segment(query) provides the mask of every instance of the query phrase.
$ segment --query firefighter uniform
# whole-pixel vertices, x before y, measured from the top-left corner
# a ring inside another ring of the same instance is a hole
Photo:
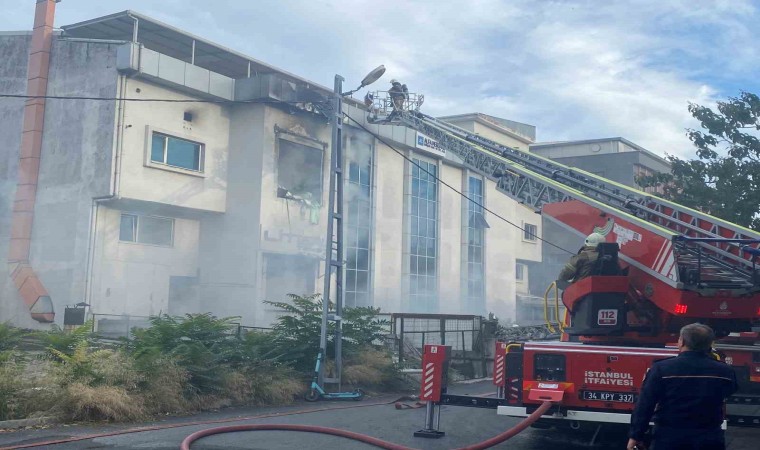
[[[724,400],[738,389],[735,373],[731,367],[712,358],[703,352],[685,351],[675,357],[655,362],[647,374],[631,420],[630,438],[638,441],[642,441],[651,421],[655,423],[652,450],[679,450],[683,449],[716,450],[725,449],[724,434],[721,428],[724,418]]]
[[[575,282],[590,275],[598,258],[596,247],[584,246],[576,256],[575,254],[564,267],[560,273],[557,279],[569,282]]]

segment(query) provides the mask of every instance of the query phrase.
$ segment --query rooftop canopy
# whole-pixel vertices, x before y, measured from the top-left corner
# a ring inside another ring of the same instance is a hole
[[[321,90],[328,90],[327,88],[237,52],[181,30],[144,15],[131,11],[125,11],[62,27],[64,37],[138,42],[147,48],[172,57],[232,78],[243,78],[264,73],[277,73],[291,79]]]

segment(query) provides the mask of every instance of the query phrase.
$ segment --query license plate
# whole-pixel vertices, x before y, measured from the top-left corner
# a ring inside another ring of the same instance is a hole
[[[610,402],[634,403],[636,399],[636,395],[631,393],[626,393],[602,391],[581,391],[583,400],[588,400]]]

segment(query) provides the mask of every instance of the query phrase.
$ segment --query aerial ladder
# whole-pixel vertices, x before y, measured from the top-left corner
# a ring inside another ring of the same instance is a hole
[[[505,374],[498,401],[484,401],[485,408],[497,406],[501,415],[527,416],[549,397],[558,405],[548,417],[575,423],[581,421],[627,423],[647,369],[655,361],[678,353],[673,346],[683,325],[698,322],[710,325],[719,339],[715,355],[734,367],[740,383],[740,394],[731,400],[739,404],[760,404],[760,378],[760,349],[753,327],[760,316],[760,233],[595,175],[519,149],[511,148],[420,112],[423,96],[407,95],[402,103],[382,91],[370,95],[368,122],[405,126],[418,132],[417,138],[432,140],[448,161],[461,165],[495,181],[497,190],[582,238],[595,231],[606,236],[607,243],[601,245],[598,272],[564,289],[562,300],[569,312],[562,324],[562,342],[517,342],[504,345]],[[729,423],[760,426],[760,417],[739,415],[729,416]],[[479,403],[443,394],[440,402],[470,406]]]

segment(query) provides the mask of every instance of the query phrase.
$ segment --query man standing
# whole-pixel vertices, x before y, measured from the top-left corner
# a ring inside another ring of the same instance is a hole
[[[651,450],[725,450],[724,434],[721,426],[724,419],[724,400],[738,389],[734,370],[724,363],[717,361],[710,356],[714,333],[710,327],[702,324],[691,324],[681,328],[678,344],[680,354],[676,357],[655,362],[647,374],[632,417],[627,449],[645,449],[644,436],[652,419],[655,423]]]
[[[404,109],[404,101],[406,100],[408,93],[408,89],[405,93],[405,85],[402,85],[397,79],[392,79],[390,82],[392,86],[388,92],[393,104],[393,108],[394,112],[401,111]]]

